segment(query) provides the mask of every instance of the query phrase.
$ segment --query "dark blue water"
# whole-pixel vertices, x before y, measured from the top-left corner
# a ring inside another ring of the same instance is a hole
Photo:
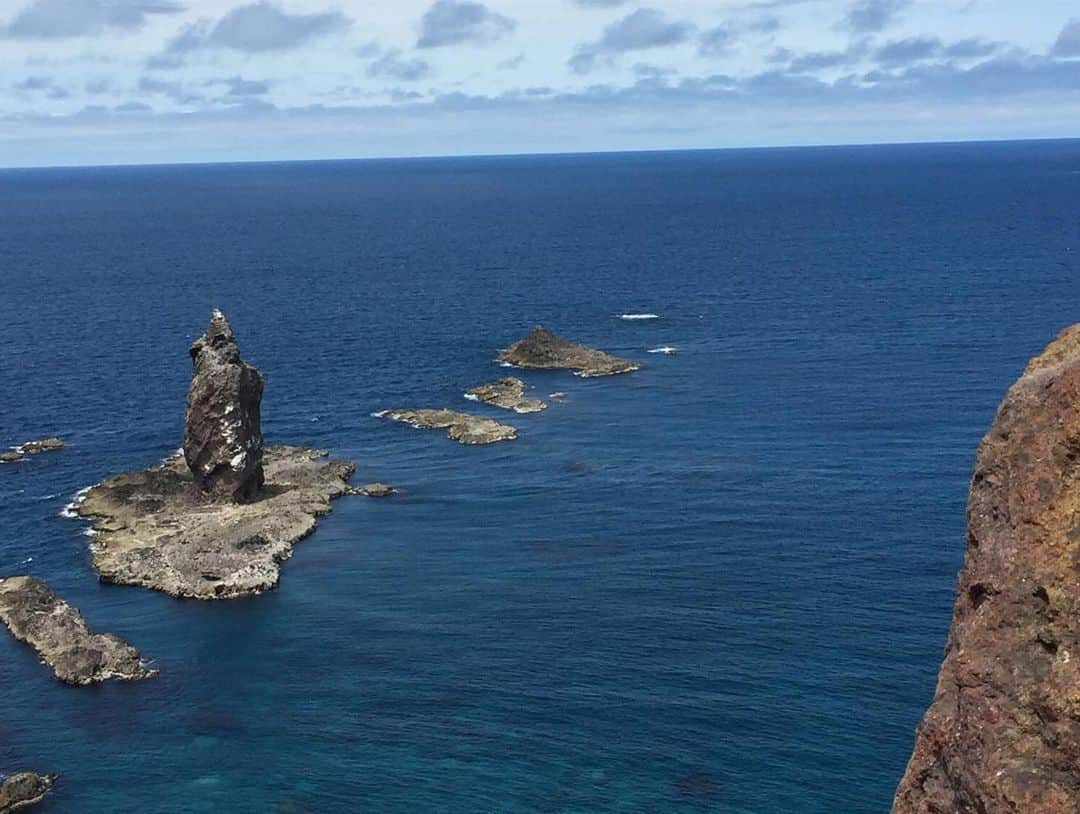
[[[932,692],[962,555],[966,485],[976,444],[1024,360],[1079,314],[1080,142],[565,157],[0,172],[0,445],[58,433],[69,448],[0,469],[0,575],[28,572],[47,580],[98,628],[118,632],[156,660],[158,680],[74,690],[59,685],[26,647],[0,635],[0,771],[28,767],[64,775],[42,812],[716,812],[885,812]],[[264,426],[270,441],[318,444],[359,462],[357,481],[387,480],[404,492],[387,502],[345,498],[285,566],[279,590],[223,605],[180,602],[140,589],[98,585],[81,523],[57,516],[74,491],[111,474],[151,464],[179,446],[189,366],[186,350],[217,305],[231,317],[246,357],[265,372]],[[513,418],[522,435],[517,443],[472,449],[368,415],[390,406],[466,406],[461,390],[501,374],[492,357],[536,323],[644,363],[641,372],[604,381],[528,372],[538,395],[562,389],[568,398],[540,415]],[[622,322],[619,313],[656,312],[657,321]],[[645,353],[663,343],[681,349],[673,358]]]

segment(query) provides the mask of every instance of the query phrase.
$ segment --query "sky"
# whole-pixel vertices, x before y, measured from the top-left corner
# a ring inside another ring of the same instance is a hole
[[[1080,137],[1080,3],[1070,0],[346,0],[0,0],[0,167],[564,152],[1063,137]]]

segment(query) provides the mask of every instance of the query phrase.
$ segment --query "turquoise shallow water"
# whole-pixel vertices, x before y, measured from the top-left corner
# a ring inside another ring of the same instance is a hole
[[[886,811],[932,691],[964,543],[963,507],[973,451],[1005,388],[1057,330],[1080,317],[1070,293],[1079,271],[1080,142],[598,156],[1,172],[0,444],[60,433],[68,449],[0,470],[0,573],[42,576],[99,628],[120,633],[156,660],[162,676],[147,683],[75,690],[59,686],[26,648],[0,635],[0,769],[32,767],[64,774],[43,812],[714,812],[744,814]],[[230,314],[245,356],[267,375],[263,423],[270,441],[318,444],[359,462],[358,483],[380,478],[404,490],[388,502],[344,498],[285,566],[280,589],[249,601],[203,605],[95,581],[81,524],[58,515],[77,488],[154,462],[178,447],[189,368],[186,349],[217,305]],[[543,414],[515,418],[518,442],[473,450],[369,415],[391,406],[463,406],[462,390],[503,373],[493,356],[536,323],[643,363],[638,374],[586,381],[561,373],[525,373],[538,394],[568,393]],[[619,320],[630,312],[656,312],[656,321]],[[671,357],[646,352],[665,343],[681,350]]]

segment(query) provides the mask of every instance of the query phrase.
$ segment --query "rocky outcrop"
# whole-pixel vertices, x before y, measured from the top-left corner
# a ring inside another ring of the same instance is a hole
[[[206,333],[190,347],[193,369],[185,418],[184,455],[198,489],[211,500],[253,501],[263,484],[263,439],[261,431],[260,410],[264,384],[260,372],[240,359],[237,341],[227,320],[220,311],[214,310]]]
[[[144,667],[139,651],[112,634],[96,634],[91,632],[77,609],[71,607],[61,599],[42,581],[26,576],[19,576],[0,580],[0,618],[15,638],[33,647],[45,663],[51,667],[59,681],[74,685],[88,685],[114,678],[126,680],[144,679],[157,673]]]
[[[538,326],[524,339],[512,345],[499,355],[498,360],[502,363],[522,368],[545,369],[568,369],[578,371],[577,375],[584,377],[608,376],[639,370],[638,364],[584,346],[571,343]]]
[[[952,625],[933,701],[918,729],[913,754],[895,797],[893,814],[1061,814],[1080,811],[1080,533],[1080,325],[1068,329],[1033,360],[1007,394],[977,454],[967,509],[968,533],[964,568],[960,575]]]
[[[540,412],[548,406],[541,400],[524,398],[526,385],[520,378],[506,377],[495,382],[472,388],[464,394],[467,399],[487,404],[521,414]]]
[[[0,785],[0,814],[24,810],[42,801],[55,782],[57,775],[43,775],[33,772],[20,772],[5,777]]]
[[[26,455],[31,455],[60,450],[64,447],[64,442],[59,438],[55,437],[51,437],[40,440],[28,441],[19,446],[19,451]]]
[[[446,409],[402,409],[400,410],[386,410],[374,415],[406,423],[418,429],[446,429],[448,437],[464,445],[483,445],[517,439],[516,427],[499,423],[491,419],[478,417]]]
[[[276,586],[282,562],[291,556],[294,543],[315,531],[318,517],[330,511],[332,499],[351,491],[347,480],[356,468],[348,461],[327,459],[325,451],[289,446],[267,446],[262,462],[265,484],[252,501],[240,504],[229,500],[209,503],[193,485],[193,476],[180,454],[168,459],[156,468],[115,477],[85,491],[72,507],[79,516],[93,520],[92,563],[103,581],[152,588],[180,598],[225,599],[256,594]]]
[[[7,464],[20,462],[24,460],[25,456],[60,450],[64,447],[63,440],[54,437],[39,440],[29,441],[0,453],[0,464]]]
[[[396,493],[396,489],[392,486],[378,482],[375,482],[364,485],[357,490],[357,493],[364,496],[378,498],[384,498]]]

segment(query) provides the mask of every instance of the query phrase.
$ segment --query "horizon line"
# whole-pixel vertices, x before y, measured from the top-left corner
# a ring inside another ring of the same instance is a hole
[[[119,162],[98,164],[68,163],[25,165],[0,165],[0,173],[70,169],[167,168],[332,163],[344,163],[412,161],[429,161],[512,158],[572,157],[698,153],[873,148],[915,146],[924,147],[940,146],[1057,143],[1080,142],[1080,136],[1064,137],[993,138],[973,139],[945,139],[793,144],[767,144],[752,146],[726,146],[712,147],[623,149],[566,151],[478,153],[416,154],[356,156],[342,156],[311,158],[261,158],[217,161],[155,161],[124,163]]]

